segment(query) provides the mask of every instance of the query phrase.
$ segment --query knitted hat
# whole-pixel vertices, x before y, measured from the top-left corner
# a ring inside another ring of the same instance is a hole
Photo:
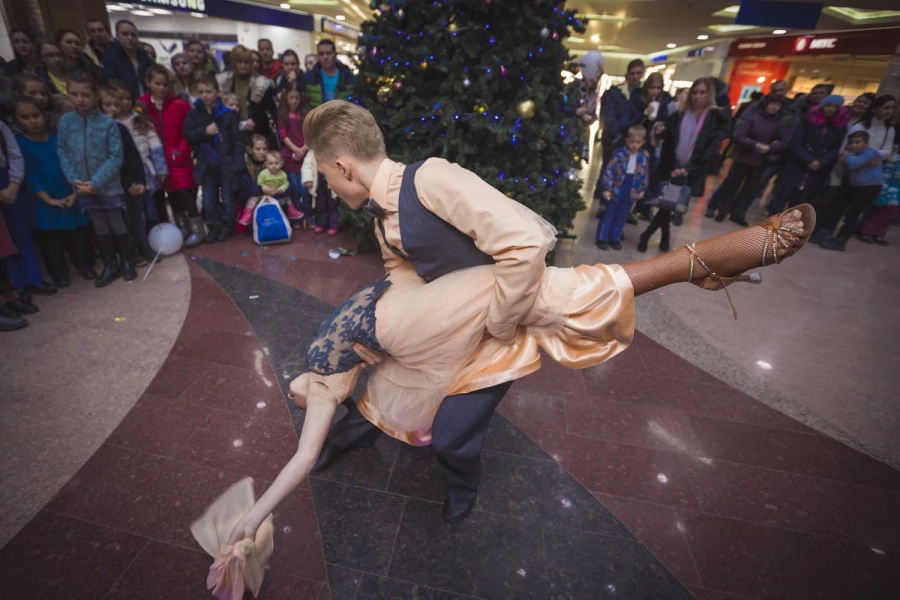
[[[842,96],[834,94],[826,96],[820,103],[819,106],[823,107],[827,104],[835,104],[839,106],[843,106],[844,100]]]

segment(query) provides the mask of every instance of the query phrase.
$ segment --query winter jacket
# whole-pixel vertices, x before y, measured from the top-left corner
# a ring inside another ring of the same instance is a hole
[[[691,158],[687,165],[682,165],[688,172],[688,180],[692,186],[692,195],[701,196],[706,177],[712,167],[719,161],[722,143],[727,136],[731,116],[718,108],[711,108],[708,112],[695,143]],[[684,112],[679,111],[669,116],[665,124],[665,129],[661,136],[662,144],[659,169],[663,180],[668,180],[672,171],[676,166],[676,150],[680,135],[681,124]]]
[[[641,120],[638,124],[643,125],[647,131],[647,143],[644,147],[649,148],[653,126],[658,122],[665,122],[669,114],[668,107],[672,101],[671,97],[667,92],[663,92],[659,98],[659,105],[656,118],[651,120],[650,118],[643,115],[649,104],[644,102],[642,96],[642,89],[637,88],[631,91],[630,101],[641,116]]]
[[[324,95],[321,65],[317,63],[312,70],[305,73],[302,80],[302,87],[307,98],[308,106],[311,110],[325,102]],[[338,80],[335,93],[335,99],[348,100],[352,94],[355,77],[348,67],[342,63],[337,62],[336,66],[338,70]]]
[[[606,90],[601,99],[601,113],[602,125],[601,142],[605,145],[611,144],[626,134],[629,127],[642,121],[643,115],[617,86]]]
[[[163,102],[162,110],[158,110],[149,93],[139,98],[145,109],[145,113],[154,124],[158,135],[162,142],[168,165],[169,176],[166,182],[165,190],[176,191],[195,187],[193,176],[194,166],[191,156],[191,146],[185,138],[183,132],[187,116],[191,109],[190,105],[185,101],[171,94],[167,94]]]
[[[123,190],[127,191],[130,186],[135,184],[146,186],[147,181],[139,151],[127,127],[122,124],[117,122],[117,126],[122,140],[123,152],[123,160],[120,175]]]
[[[787,122],[781,118],[779,114],[771,115],[758,111],[741,120],[734,135],[734,140],[738,147],[736,162],[754,167],[759,167],[766,164],[766,155],[760,154],[755,147],[757,143],[770,145],[770,154],[779,154],[789,141],[789,130]]]
[[[155,62],[144,49],[139,47],[137,51],[138,68],[136,73],[133,63],[122,45],[118,40],[114,40],[110,47],[102,57],[103,69],[103,82],[107,83],[112,80],[119,80],[125,83],[131,91],[133,97],[139,97],[144,89],[145,83],[146,69]]]
[[[63,172],[70,184],[74,186],[76,181],[87,181],[95,188],[97,196],[117,196],[123,193],[120,176],[124,155],[122,138],[116,122],[96,109],[87,113],[69,112],[60,118],[57,149]]]
[[[627,167],[630,153],[625,145],[614,151],[610,162],[603,171],[603,190],[611,192],[614,199],[618,198],[627,173]],[[648,189],[651,164],[649,152],[643,148],[638,151],[632,182],[631,195],[631,200],[637,200],[641,192],[646,193]]]
[[[246,202],[247,199],[263,195],[261,188],[257,183],[259,174],[265,167],[264,163],[254,163],[252,159],[249,155],[245,157],[244,169],[241,169],[238,187],[235,195],[237,199]]]
[[[802,185],[803,189],[817,190],[825,184],[827,176],[837,159],[842,142],[846,133],[848,117],[848,107],[841,107],[831,120],[827,120],[820,106],[814,106],[803,123],[795,129],[789,143],[784,165],[778,176],[779,184],[792,189],[799,189]],[[817,160],[821,165],[816,171],[809,170],[809,164]]]
[[[900,161],[900,154],[896,154],[892,157],[893,161],[884,163],[883,167],[884,179],[884,186],[881,193],[875,202],[875,206],[895,206],[900,205],[900,164],[897,163]]]
[[[15,138],[12,132],[4,123],[0,122],[0,151],[0,169],[7,169],[7,176],[9,184],[17,184],[21,185],[25,176],[25,163],[23,155]]]
[[[203,102],[198,99],[189,113],[184,126],[184,136],[193,148],[195,160],[194,178],[195,182],[202,182],[206,169],[219,167],[225,177],[230,178],[233,190],[237,185],[244,156],[244,138],[239,128],[239,117],[235,112],[225,107],[221,100],[217,100],[214,109],[211,113]],[[219,130],[219,134],[211,135],[206,132],[206,127],[215,122]]]
[[[301,184],[311,183],[312,185],[309,189],[311,195],[315,199],[318,185],[318,174],[317,163],[313,151],[309,150],[304,159],[301,170]]]
[[[850,184],[855,187],[874,186],[882,186],[884,181],[881,156],[879,151],[871,146],[868,146],[858,153],[851,153],[847,155],[844,163],[846,167]],[[878,163],[875,167],[868,166],[868,163],[874,159],[878,159]]]
[[[162,175],[167,176],[169,172],[164,149],[155,128],[151,126],[146,132],[141,127],[135,127],[135,123],[138,113],[134,112],[124,120],[120,121],[129,131],[141,157],[148,190],[152,192],[160,187],[158,176]]]
[[[263,76],[251,76],[247,101],[247,116],[253,120],[255,125],[253,133],[265,136],[271,149],[280,150],[281,143],[277,135],[277,105],[275,97],[275,87],[273,81]],[[235,92],[234,79],[235,75],[232,71],[223,73],[219,77],[220,86],[222,94]]]

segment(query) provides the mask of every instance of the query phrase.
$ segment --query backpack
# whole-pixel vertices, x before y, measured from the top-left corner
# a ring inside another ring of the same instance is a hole
[[[268,244],[290,242],[292,231],[289,221],[279,205],[278,201],[267,196],[262,198],[254,209],[253,218],[253,236],[256,244]]]

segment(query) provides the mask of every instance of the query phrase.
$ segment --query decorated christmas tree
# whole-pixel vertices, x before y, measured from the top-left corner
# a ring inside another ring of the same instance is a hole
[[[575,70],[564,42],[572,29],[583,32],[583,26],[561,0],[395,0],[387,4],[374,0],[370,6],[381,14],[363,24],[359,50],[357,88],[354,100],[371,111],[383,129],[389,156],[406,164],[432,157],[442,157],[471,170],[511,198],[525,204],[564,232],[583,205],[577,172],[582,163],[586,130],[574,115],[582,95],[576,81],[565,85],[561,71]],[[367,230],[366,216],[358,213],[348,215],[360,233]]]

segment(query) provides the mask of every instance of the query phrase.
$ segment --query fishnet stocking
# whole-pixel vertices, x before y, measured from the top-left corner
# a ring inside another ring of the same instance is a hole
[[[748,228],[695,243],[695,252],[712,271],[723,277],[732,276],[745,270],[775,263],[772,253],[772,237],[765,227],[753,226]],[[656,258],[621,265],[632,282],[636,296],[673,283],[688,282],[691,272],[691,260],[689,251],[685,248],[680,248]],[[781,233],[790,247],[778,250],[778,260],[796,252],[797,235]],[[695,261],[693,271],[693,281],[707,276],[706,270]],[[784,217],[782,225],[799,229],[799,212],[795,218]],[[768,248],[764,262],[763,248]]]

